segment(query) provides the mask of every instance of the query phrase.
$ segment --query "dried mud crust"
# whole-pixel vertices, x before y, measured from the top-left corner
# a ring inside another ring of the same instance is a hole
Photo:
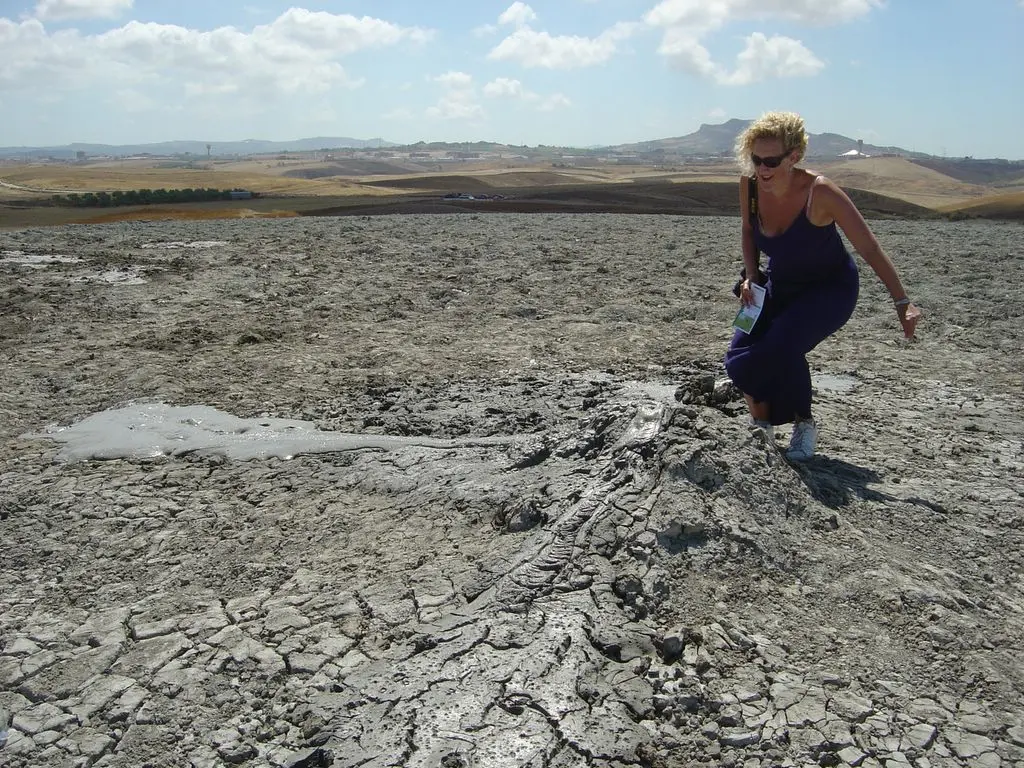
[[[873,226],[927,314],[918,343],[901,342],[888,296],[866,269],[856,318],[812,354],[822,455],[805,466],[791,466],[762,435],[748,433],[737,393],[719,382],[737,269],[735,218],[492,215],[93,226],[0,233],[0,373],[0,527],[5,549],[0,565],[0,720],[11,720],[0,763],[13,766],[562,766],[821,765],[1012,766],[1024,764],[1024,519],[1019,300],[1012,279],[1024,265],[1018,225],[881,222]],[[214,406],[235,415],[308,419],[326,430],[441,438],[514,435],[509,445],[361,450],[266,461],[229,461],[218,455],[62,463],[55,443],[25,435],[135,400]],[[24,254],[80,258],[25,266]]]

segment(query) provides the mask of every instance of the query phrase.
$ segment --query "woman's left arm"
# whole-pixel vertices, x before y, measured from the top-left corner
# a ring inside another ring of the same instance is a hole
[[[827,217],[834,220],[843,231],[855,249],[874,271],[890,293],[906,337],[911,338],[921,315],[920,310],[907,300],[907,296],[895,266],[883,250],[862,215],[844,191],[831,181],[824,178],[815,191],[814,198],[815,218],[820,219]]]

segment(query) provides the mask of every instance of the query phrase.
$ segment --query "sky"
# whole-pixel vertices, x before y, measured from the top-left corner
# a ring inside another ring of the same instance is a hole
[[[290,140],[309,137],[381,138],[395,143],[492,141],[516,145],[602,146],[681,136],[731,118],[751,119],[771,109],[799,112],[811,133],[835,132],[867,142],[938,155],[1024,159],[1024,0],[395,0],[291,0],[0,0],[0,146],[56,146],[76,142],[121,144],[169,141]]]

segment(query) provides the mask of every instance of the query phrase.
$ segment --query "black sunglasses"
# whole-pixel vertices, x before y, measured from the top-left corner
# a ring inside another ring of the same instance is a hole
[[[751,153],[751,161],[755,167],[762,165],[762,164],[769,168],[775,168],[779,166],[786,157],[791,153],[786,152],[776,156],[762,157],[756,154]]]

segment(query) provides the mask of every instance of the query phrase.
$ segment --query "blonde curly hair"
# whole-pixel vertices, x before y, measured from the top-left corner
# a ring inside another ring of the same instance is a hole
[[[748,126],[737,138],[734,151],[736,159],[745,174],[752,174],[754,170],[750,157],[754,142],[760,139],[778,139],[782,144],[785,152],[797,151],[797,160],[803,159],[808,143],[808,136],[805,130],[803,119],[797,113],[772,111],[764,114]]]

